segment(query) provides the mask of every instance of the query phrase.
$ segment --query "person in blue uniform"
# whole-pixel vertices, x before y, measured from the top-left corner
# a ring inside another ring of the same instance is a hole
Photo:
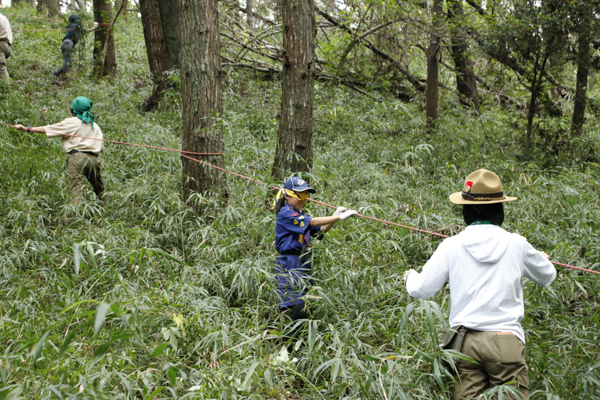
[[[277,196],[275,204],[275,211],[277,216],[276,227],[276,249],[280,254],[276,264],[277,288],[280,301],[279,306],[282,311],[289,311],[289,315],[292,320],[307,319],[304,297],[310,284],[311,264],[310,244],[311,239],[328,231],[337,221],[344,220],[357,214],[355,210],[349,210],[339,206],[332,216],[324,217],[311,217],[302,213],[310,193],[316,193],[315,189],[309,187],[307,183],[300,177],[292,177],[284,182],[284,186]]]

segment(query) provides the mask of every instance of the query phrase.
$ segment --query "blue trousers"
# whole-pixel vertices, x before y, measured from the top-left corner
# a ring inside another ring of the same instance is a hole
[[[306,302],[301,298],[307,293],[311,283],[311,263],[310,256],[288,255],[280,255],[277,260],[276,269],[277,290],[280,301],[280,308],[285,308]]]

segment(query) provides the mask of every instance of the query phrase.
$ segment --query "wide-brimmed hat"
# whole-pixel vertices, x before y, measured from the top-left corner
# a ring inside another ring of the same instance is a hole
[[[514,201],[518,198],[514,197],[505,196],[500,178],[494,173],[485,169],[480,169],[467,176],[462,192],[457,192],[450,195],[449,200],[455,204],[491,204]]]

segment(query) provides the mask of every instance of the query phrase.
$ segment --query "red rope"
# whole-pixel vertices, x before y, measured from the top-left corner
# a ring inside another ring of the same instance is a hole
[[[242,178],[262,185],[266,185],[266,183],[260,181],[238,173],[236,173],[201,160],[196,159],[185,154],[200,155],[221,155],[224,153],[197,153],[179,150],[157,147],[102,139],[87,138],[90,139],[99,140],[119,144],[136,146],[169,151],[177,152],[181,153],[181,157],[189,159],[196,162],[199,162],[208,166],[219,170]],[[448,238],[450,236],[435,232],[404,225],[389,221],[368,216],[360,214],[356,216],[399,227],[444,238]],[[600,272],[554,261],[550,262],[559,266],[596,274],[600,274]],[[336,209],[336,207],[320,201],[308,198],[308,200],[332,209]],[[60,135],[78,137],[83,137],[81,136],[56,133]],[[280,189],[279,187],[271,185],[270,187],[276,189]],[[12,125],[6,124],[1,124],[11,127],[15,127]]]
[[[45,21],[58,22],[62,22],[64,21],[49,19],[37,17],[27,16],[8,14],[4,14],[4,15],[14,17],[26,18],[31,19],[41,20]]]
[[[53,29],[47,28],[49,29],[20,29],[12,30],[13,32],[30,31],[64,31],[62,30],[68,31],[75,30],[73,29],[58,29],[60,28]]]
[[[368,216],[360,214],[356,216],[379,222],[400,227],[419,232],[437,236],[444,238],[448,238],[449,236],[439,233],[425,230],[400,224],[389,221]],[[182,154],[181,156],[197,162],[199,162],[211,167],[225,172],[266,186],[266,183],[228,170],[211,164]],[[600,275],[600,272],[571,265],[561,263],[554,261],[549,261],[556,265],[579,270]],[[329,208],[336,209],[337,207],[314,199],[308,198],[308,200]],[[280,189],[278,186],[268,186],[272,188]]]
[[[134,146],[167,151],[197,155],[222,155],[225,153],[200,153],[180,150],[160,147],[138,144],[119,141],[81,136],[61,133],[55,132],[47,131],[48,133],[55,134],[63,136],[82,138],[101,141],[110,143],[126,145]],[[10,127],[14,128],[16,126],[2,123],[0,124]]]

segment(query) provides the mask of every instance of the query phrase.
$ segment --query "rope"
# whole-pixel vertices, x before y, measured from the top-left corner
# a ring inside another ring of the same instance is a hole
[[[54,29],[48,28],[46,29],[18,29],[12,30],[13,32],[32,31],[70,31],[75,29],[62,29],[56,28]]]
[[[389,221],[368,216],[360,214],[356,216],[363,218],[399,227],[444,238],[448,238],[450,236],[435,232],[404,225]],[[236,173],[201,160],[196,159],[183,154],[180,156],[194,161],[202,163],[208,166],[222,171],[257,183],[263,185],[267,185],[267,184],[258,180]],[[579,270],[600,275],[600,272],[554,261],[549,261],[552,263],[559,266]],[[337,207],[314,199],[308,198],[309,201],[313,202],[332,209],[336,209]],[[280,189],[276,186],[270,185],[269,188]]]
[[[50,19],[42,18],[38,17],[26,16],[10,14],[4,14],[4,15],[13,17],[17,17],[31,19],[41,20],[45,21],[58,22],[63,22],[65,21]]]
[[[280,189],[279,187],[267,184],[258,180],[226,169],[192,157],[185,154],[198,155],[223,155],[223,153],[198,153],[180,150],[165,148],[115,141],[104,139],[90,138],[81,136],[65,134],[53,132],[48,132],[55,134],[103,141],[118,144],[135,146],[161,150],[177,152],[183,157],[206,165],[210,167],[250,181],[276,189]],[[395,226],[448,239],[449,236],[439,233],[408,226],[382,219],[372,217],[360,214],[357,214],[358,217],[368,219],[386,224]],[[600,275],[600,271],[596,271],[584,268],[562,263],[555,261],[549,261],[558,266],[569,268]],[[332,205],[316,200],[308,198],[308,200],[315,203],[332,209],[336,209],[336,207]],[[0,123],[3,125],[14,128],[14,125]]]
[[[64,136],[74,137],[95,140],[111,143],[125,145],[140,147],[148,148],[152,149],[182,153],[190,154],[195,155],[222,155],[225,153],[200,153],[167,148],[145,145],[125,142],[105,139],[87,137],[56,132],[46,131],[48,133]],[[15,126],[7,124],[1,123],[0,124],[10,127],[15,128]]]

